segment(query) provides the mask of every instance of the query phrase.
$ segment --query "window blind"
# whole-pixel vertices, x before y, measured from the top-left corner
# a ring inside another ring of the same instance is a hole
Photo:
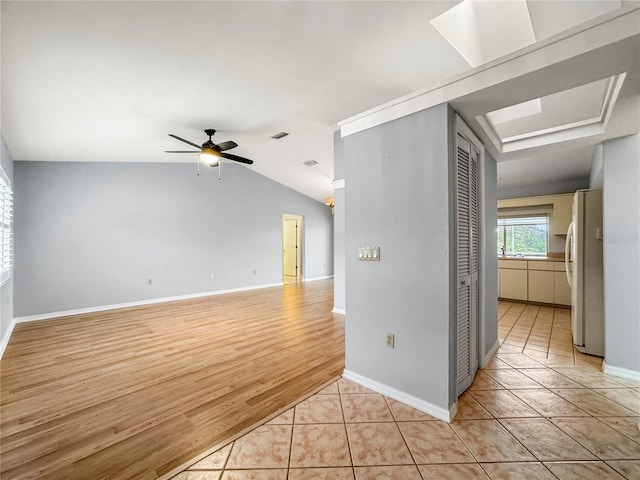
[[[533,225],[548,225],[548,217],[545,213],[545,215],[534,216],[520,217],[512,217],[498,218],[497,226],[510,226]]]
[[[4,285],[10,278],[13,264],[13,234],[12,229],[13,207],[13,194],[10,181],[4,171],[0,167],[0,253],[1,281],[0,285]]]

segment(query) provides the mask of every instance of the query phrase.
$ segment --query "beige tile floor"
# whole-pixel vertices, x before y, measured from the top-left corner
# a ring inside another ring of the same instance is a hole
[[[499,302],[499,350],[485,369],[479,371],[471,388],[460,397],[456,419],[448,424],[344,379],[339,380],[275,418],[191,466],[173,479],[179,480],[321,480],[542,479],[617,479],[640,480],[640,382],[601,374],[601,359],[580,354],[572,349],[569,310],[515,303]]]

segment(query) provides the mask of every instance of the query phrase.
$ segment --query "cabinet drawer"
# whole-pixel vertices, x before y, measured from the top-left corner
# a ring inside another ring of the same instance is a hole
[[[554,262],[546,261],[529,261],[528,264],[528,269],[531,270],[535,270],[554,271]]]
[[[498,269],[510,269],[527,270],[527,260],[498,260]]]
[[[565,264],[564,262],[554,262],[554,271],[559,272],[564,272],[566,271]]]

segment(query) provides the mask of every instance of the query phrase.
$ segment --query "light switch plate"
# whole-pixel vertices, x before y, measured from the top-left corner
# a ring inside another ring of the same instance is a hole
[[[358,261],[380,261],[380,247],[374,247],[368,246],[370,247],[358,247]]]

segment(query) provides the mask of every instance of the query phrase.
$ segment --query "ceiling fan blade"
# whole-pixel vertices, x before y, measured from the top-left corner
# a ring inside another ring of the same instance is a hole
[[[197,151],[165,151],[165,153],[201,153],[201,151],[199,150]]]
[[[202,147],[192,142],[175,135],[171,134],[168,135],[178,140],[188,144],[195,147],[199,149]]]
[[[216,146],[216,149],[220,152],[232,149],[238,146],[235,142],[231,141],[227,141],[221,143]]]
[[[253,160],[248,159],[246,158],[231,154],[220,152],[218,155],[223,158],[231,160],[242,163],[249,164],[249,165],[254,163]]]

